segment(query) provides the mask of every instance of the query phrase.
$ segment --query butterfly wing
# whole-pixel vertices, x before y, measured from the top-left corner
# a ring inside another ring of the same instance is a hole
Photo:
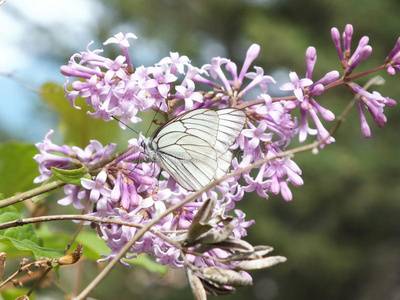
[[[238,136],[242,130],[247,119],[245,114],[243,111],[236,109],[229,108],[217,111],[219,119],[219,123],[216,142],[214,148],[217,152],[218,160],[217,158],[218,168],[216,172],[215,178],[220,178],[226,174],[231,164],[232,158],[232,153],[229,149],[235,142]]]
[[[164,169],[184,188],[191,191],[198,190],[216,178],[219,178],[226,174],[231,164],[232,154],[228,149],[235,141],[246,121],[246,116],[241,110],[235,109],[224,109],[217,111],[206,109],[197,109],[181,115],[173,119],[157,130],[150,139],[151,147],[156,153],[157,160]]]

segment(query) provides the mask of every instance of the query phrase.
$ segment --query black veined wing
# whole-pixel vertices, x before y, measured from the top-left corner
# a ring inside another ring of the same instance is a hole
[[[171,120],[156,130],[150,138],[144,141],[145,152],[150,159],[157,162],[164,169],[184,188],[191,191],[199,190],[213,180],[221,177],[226,174],[230,166],[232,157],[229,147],[233,144],[243,128],[246,121],[246,116],[243,111],[233,108],[222,109],[217,111],[204,108],[187,112]]]

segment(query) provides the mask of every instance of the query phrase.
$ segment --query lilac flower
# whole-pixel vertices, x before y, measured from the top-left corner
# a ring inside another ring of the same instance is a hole
[[[364,113],[364,109],[362,103],[359,101],[357,101],[357,105],[360,117],[361,127],[362,134],[367,138],[370,138],[371,134],[371,131],[367,121]]]
[[[72,204],[75,209],[80,210],[82,210],[86,207],[81,203],[87,196],[87,192],[82,190],[79,186],[67,184],[64,188],[64,192],[67,196],[57,201],[58,205],[66,206]]]
[[[388,97],[384,97],[379,93],[375,91],[372,94],[363,89],[359,86],[354,84],[352,87],[357,94],[361,95],[360,99],[370,113],[375,123],[378,127],[382,127],[386,123],[387,119],[383,112],[383,108],[386,106],[394,106],[397,104],[396,101]],[[359,107],[358,107],[360,115],[362,127],[362,131],[365,137],[369,137],[370,135],[369,127],[366,126],[366,121],[365,119],[362,105],[359,104]]]
[[[216,58],[212,58],[211,64],[204,65],[201,70],[209,71],[212,78],[216,79],[217,77],[222,81],[224,85],[226,90],[230,93],[232,92],[230,83],[222,69],[221,66],[228,63],[230,61],[227,59],[219,57],[214,57]]]
[[[346,70],[346,75],[350,74],[355,68],[357,66],[363,61],[365,60],[371,55],[372,51],[372,47],[368,45],[364,45],[357,53],[358,47],[352,57],[349,61],[351,62],[349,67],[347,71]],[[360,42],[361,45],[362,41],[362,39]]]
[[[258,67],[254,67],[256,71],[257,72],[251,72],[246,74],[246,78],[252,79],[252,80],[239,94],[240,98],[241,97],[247,92],[251,89],[257,86],[261,88],[262,93],[267,93],[267,84],[270,83],[276,83],[274,79],[270,76],[266,76],[264,75],[264,71],[262,68]]]
[[[369,39],[367,36],[361,38],[357,47],[351,56],[351,43],[354,31],[352,24],[347,24],[344,31],[342,37],[343,41],[344,53],[342,50],[340,40],[340,34],[337,28],[332,28],[331,33],[332,38],[340,59],[343,69],[345,69],[345,76],[348,76],[360,63],[368,58],[372,52],[372,47],[368,45]]]
[[[195,85],[193,81],[191,80],[186,80],[187,87],[181,86],[177,86],[174,88],[178,91],[178,95],[181,95],[185,102],[185,110],[187,111],[192,109],[193,107],[193,101],[199,102],[203,102],[203,96],[200,92],[195,92]]]
[[[295,133],[294,129],[296,124],[292,121],[292,117],[289,112],[285,107],[285,101],[273,102],[270,96],[266,94],[261,94],[258,99],[264,100],[264,104],[258,105],[251,107],[251,109],[254,109],[254,113],[257,118],[262,118],[266,123],[270,132],[275,134],[279,136],[280,141],[275,141],[280,144],[289,144],[291,139]]]
[[[325,90],[324,86],[333,82],[338,79],[339,75],[338,71],[331,71],[314,83],[312,83],[312,75],[317,58],[315,47],[309,47],[306,52],[306,68],[307,66],[306,77],[304,80],[308,80],[307,84],[307,88],[303,88],[306,86],[298,77],[296,73],[291,72],[290,76],[293,83],[287,83],[283,85],[283,90],[293,90],[297,100],[286,103],[285,107],[290,111],[294,109],[295,107],[300,106],[300,122],[298,130],[300,143],[306,140],[308,134],[313,135],[317,135],[319,141],[325,141],[320,147],[324,147],[324,144],[330,144],[335,140],[331,137],[319,119],[318,114],[320,114],[326,121],[333,121],[335,118],[334,114],[329,110],[321,106],[314,98],[314,97],[322,94]],[[307,116],[311,118],[316,126],[317,130],[310,128],[307,120]],[[334,29],[334,36],[336,36]]]
[[[242,189],[246,192],[251,192],[256,191],[259,196],[268,199],[268,192],[271,191],[271,181],[268,179],[264,179],[265,176],[264,176],[267,165],[263,164],[260,169],[256,178],[252,178],[249,174],[244,174],[244,178],[248,186],[247,186]]]
[[[265,171],[264,176],[265,177],[271,178],[271,185],[270,189],[272,193],[277,194],[280,192],[282,196],[285,201],[292,201],[292,194],[288,186],[289,182],[298,187],[303,185],[304,182],[300,176],[301,175],[301,171],[297,164],[288,157],[278,158],[270,162],[268,167]],[[276,156],[280,152],[278,148],[271,147],[268,147],[267,157],[272,158]]]
[[[305,92],[305,88],[313,83],[309,78],[307,78],[299,79],[298,75],[294,72],[289,72],[289,76],[292,82],[281,85],[280,90],[285,91],[293,91],[297,99],[301,102],[303,101]]]
[[[119,45],[126,58],[127,62],[127,64],[131,66],[132,64],[129,54],[129,53],[127,50],[130,46],[128,39],[130,38],[137,39],[137,38],[133,33],[129,33],[125,35],[120,32],[120,33],[117,34],[113,36],[115,37],[110,38],[104,42],[104,45],[111,44],[109,43],[114,43]]]
[[[260,141],[265,142],[270,141],[273,135],[273,133],[264,133],[267,128],[267,122],[262,120],[259,124],[259,125],[256,129],[253,124],[249,125],[254,128],[248,129],[244,129],[241,134],[250,139],[249,146],[253,149],[259,146]]]
[[[186,56],[181,56],[176,52],[170,52],[170,57],[166,57],[161,60],[160,61],[157,65],[158,65],[164,68],[163,66],[167,67],[167,64],[169,69],[170,67],[170,73],[174,75],[177,71],[179,74],[184,74],[184,67],[188,65],[189,65],[190,61],[188,57]]]
[[[115,144],[111,144],[105,147],[103,147],[98,141],[92,141],[85,149],[81,149],[78,147],[70,147],[65,145],[60,147],[50,142],[54,131],[50,130],[42,143],[37,143],[36,146],[40,153],[34,156],[34,160],[39,163],[39,169],[40,175],[34,179],[35,184],[49,179],[52,175],[51,167],[55,167],[59,169],[71,169],[73,165],[86,164],[89,166],[97,162],[102,158],[106,158],[115,148]]]
[[[338,54],[340,60],[342,63],[344,59],[343,55],[343,52],[341,47],[340,34],[339,30],[335,27],[334,26],[331,30],[331,36]]]
[[[168,264],[170,266],[174,268],[182,268],[183,266],[183,262],[180,258],[180,250],[169,247],[168,246],[163,249],[163,248],[156,244],[155,246],[154,244],[154,252],[157,257],[156,261],[164,265]]]
[[[237,216],[239,221],[233,232],[233,234],[236,238],[240,238],[246,236],[247,234],[246,228],[250,227],[250,226],[256,222],[254,220],[246,221],[245,222],[245,218],[246,216],[244,212],[238,209],[235,209],[234,211]]]
[[[353,27],[351,24],[347,24],[345,27],[345,29],[343,35],[343,40],[344,52],[349,54],[351,46],[351,42],[354,30],[353,31]]]
[[[306,78],[311,79],[315,64],[317,59],[316,50],[314,47],[308,47],[306,51],[306,68],[307,66]]]
[[[107,178],[107,175],[105,171],[101,171],[96,177],[95,181],[84,178],[81,179],[81,183],[84,188],[88,190],[90,190],[90,199],[92,202],[96,202],[100,197],[101,195],[106,197],[110,196],[111,190],[107,187],[105,186],[105,182]]]
[[[246,58],[244,62],[240,73],[238,77],[237,76],[237,81],[240,83],[242,83],[244,78],[246,75],[248,69],[253,62],[258,56],[260,52],[260,46],[257,44],[252,44],[249,48],[246,54]]]
[[[317,111],[314,109],[310,109],[308,112],[309,115],[314,122],[315,126],[316,124],[317,133],[317,137],[318,141],[324,141],[321,145],[320,147],[322,148],[325,146],[323,145],[328,145],[335,141],[335,140],[329,133],[323,125],[318,116],[317,115]]]

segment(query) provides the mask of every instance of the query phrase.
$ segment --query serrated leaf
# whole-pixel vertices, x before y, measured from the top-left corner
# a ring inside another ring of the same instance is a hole
[[[4,195],[5,197],[9,197],[19,192],[23,192],[32,188],[35,187],[33,180],[38,174],[38,164],[33,160],[33,156],[39,152],[34,145],[25,143],[13,142],[7,142],[0,145],[0,157],[2,158],[0,161],[0,190]]]
[[[55,168],[56,167],[51,167],[52,173],[59,179],[69,184],[77,185],[81,185],[81,178],[86,178],[91,179],[91,177],[88,173],[88,169],[83,165],[81,164],[78,168],[70,170]]]
[[[0,230],[0,241],[17,250],[27,252],[31,254],[35,259],[39,259],[41,257],[55,258],[61,256],[62,252],[54,249],[44,248],[42,239],[36,234],[32,225],[28,223],[27,225]],[[16,209],[12,206],[5,207],[7,208],[0,209],[0,223],[3,223],[20,219],[20,216]]]

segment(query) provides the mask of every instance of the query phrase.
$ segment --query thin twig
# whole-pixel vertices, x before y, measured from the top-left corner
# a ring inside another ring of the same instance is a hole
[[[45,216],[22,219],[11,221],[0,224],[0,230],[9,228],[14,227],[23,226],[28,224],[46,222],[58,220],[80,220],[89,222],[104,223],[116,224],[126,226],[140,228],[143,226],[128,222],[114,219],[110,218],[99,217],[86,215],[52,215],[50,216]]]
[[[330,89],[339,85],[346,84],[356,79],[381,70],[385,68],[386,64],[379,66],[370,70],[359,73],[348,77],[344,78],[343,77],[331,83],[324,86],[325,91]],[[236,106],[237,107],[235,108],[242,109],[259,104],[261,104],[265,103],[265,99],[256,99],[258,100],[248,101],[244,102]],[[284,100],[289,101],[296,100],[296,96],[286,96],[284,97],[276,97],[272,98],[272,102],[278,102]],[[367,83],[365,86],[369,85]]]
[[[64,256],[67,253],[71,246],[73,244],[84,225],[84,223],[85,222],[81,221],[78,226],[78,227],[73,236],[65,248],[63,254],[64,252]],[[85,215],[88,213],[90,205],[90,201],[87,201],[86,205],[84,209],[81,214],[81,215]]]
[[[33,266],[40,265],[43,263],[46,263],[47,265],[48,260],[38,260],[40,261],[36,261],[23,265],[16,271],[6,279],[2,282],[0,284],[0,288],[4,286],[14,278],[22,272],[25,271],[29,270],[29,268]]]
[[[29,84],[23,80],[17,77],[11,72],[0,72],[0,76],[3,76],[8,78],[16,82],[24,87],[29,90],[34,92],[38,94],[40,93],[40,90],[33,86]],[[0,5],[2,5],[5,1],[6,0],[0,0]]]
[[[0,201],[0,208],[3,208],[7,206],[21,202],[25,200],[44,193],[49,192],[65,185],[66,184],[65,182],[60,180],[56,180],[56,181],[51,182],[30,190],[13,196]]]
[[[43,272],[42,272],[41,276],[38,278],[30,289],[26,294],[28,296],[34,291],[39,284],[45,277],[53,268],[54,267],[50,266]]]

